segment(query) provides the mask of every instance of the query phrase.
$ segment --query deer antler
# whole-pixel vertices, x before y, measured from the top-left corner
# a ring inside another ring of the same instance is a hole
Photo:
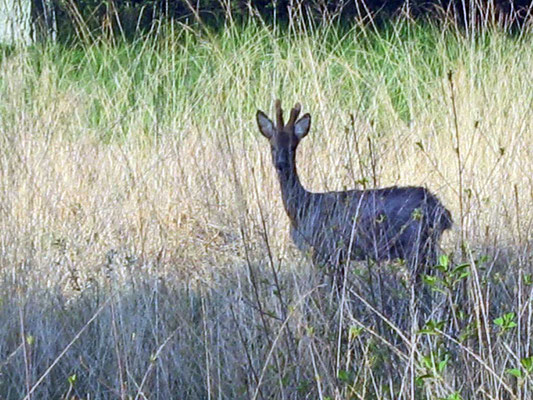
[[[275,107],[276,113],[277,122],[278,130],[282,130],[284,126],[283,115],[283,111],[281,107],[281,100],[279,99],[277,99],[275,103]]]
[[[284,124],[283,113],[281,106],[281,100],[277,99],[275,103],[276,118],[277,122],[277,127],[279,131],[285,128],[285,127],[291,129],[293,128],[300,113],[301,107],[300,103],[296,103],[294,107],[291,109],[289,121],[288,121],[287,125]]]
[[[293,128],[297,118],[301,110],[301,106],[300,103],[296,103],[294,107],[291,111],[289,120],[287,124],[288,129],[289,128]]]

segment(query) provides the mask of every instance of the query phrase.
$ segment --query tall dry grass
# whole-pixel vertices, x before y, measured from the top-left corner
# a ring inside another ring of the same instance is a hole
[[[388,398],[392,399],[529,398],[533,365],[531,341],[532,305],[533,144],[532,39],[530,31],[514,36],[490,28],[472,38],[455,29],[398,21],[378,32],[369,27],[347,31],[333,26],[313,29],[293,29],[285,34],[257,24],[211,33],[174,25],[133,44],[98,43],[71,48],[53,45],[4,52],[0,66],[0,267],[0,398]],[[293,249],[266,141],[257,132],[254,116],[257,107],[269,112],[278,96],[288,105],[299,100],[313,116],[312,132],[301,144],[297,165],[305,187],[315,191],[394,185],[424,185],[439,196],[454,216],[455,226],[442,243],[443,259],[427,284],[435,289],[433,309],[425,333],[419,333],[409,313],[410,289],[400,266],[381,267],[353,264],[348,283],[340,293],[330,287],[324,275]],[[397,311],[395,315],[382,314],[387,306]]]

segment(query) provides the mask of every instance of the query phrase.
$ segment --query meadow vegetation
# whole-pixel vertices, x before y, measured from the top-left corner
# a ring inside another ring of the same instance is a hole
[[[349,29],[334,25],[271,27],[257,21],[216,30],[173,24],[162,26],[134,42],[97,40],[70,47],[53,43],[1,50],[0,75],[0,398],[278,399],[528,399],[533,393],[533,42],[530,27],[511,34],[491,25],[474,32],[453,25],[399,19],[378,28],[371,23]],[[328,269],[316,267],[293,247],[267,143],[254,125],[257,108],[270,113],[278,96],[288,107],[298,100],[313,117],[311,131],[299,147],[298,166],[304,186],[314,191],[398,185],[426,185],[452,212],[455,224],[442,241],[442,257],[424,280],[433,293],[432,310],[421,329],[410,312],[414,297],[403,264],[352,263],[342,289],[331,286]]]

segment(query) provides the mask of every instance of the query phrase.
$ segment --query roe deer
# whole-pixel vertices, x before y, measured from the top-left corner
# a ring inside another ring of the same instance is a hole
[[[349,260],[372,259],[376,261],[404,259],[418,282],[420,268],[435,261],[438,243],[444,230],[451,228],[452,222],[450,213],[433,194],[423,187],[390,187],[378,189],[314,193],[307,191],[300,182],[295,163],[296,149],[301,140],[310,131],[311,117],[309,112],[298,119],[301,104],[296,104],[291,111],[288,123],[284,124],[281,102],[277,100],[275,104],[276,112],[276,125],[259,109],[256,116],[260,132],[270,141],[273,163],[278,173],[284,207],[290,220],[291,236],[297,247],[305,253],[310,253],[315,263],[334,265]]]

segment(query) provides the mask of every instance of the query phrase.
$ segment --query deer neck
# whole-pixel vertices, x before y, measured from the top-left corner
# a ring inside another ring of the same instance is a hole
[[[281,189],[284,207],[290,219],[294,223],[296,223],[304,208],[309,194],[302,185],[298,176],[294,162],[292,165],[277,171]]]

